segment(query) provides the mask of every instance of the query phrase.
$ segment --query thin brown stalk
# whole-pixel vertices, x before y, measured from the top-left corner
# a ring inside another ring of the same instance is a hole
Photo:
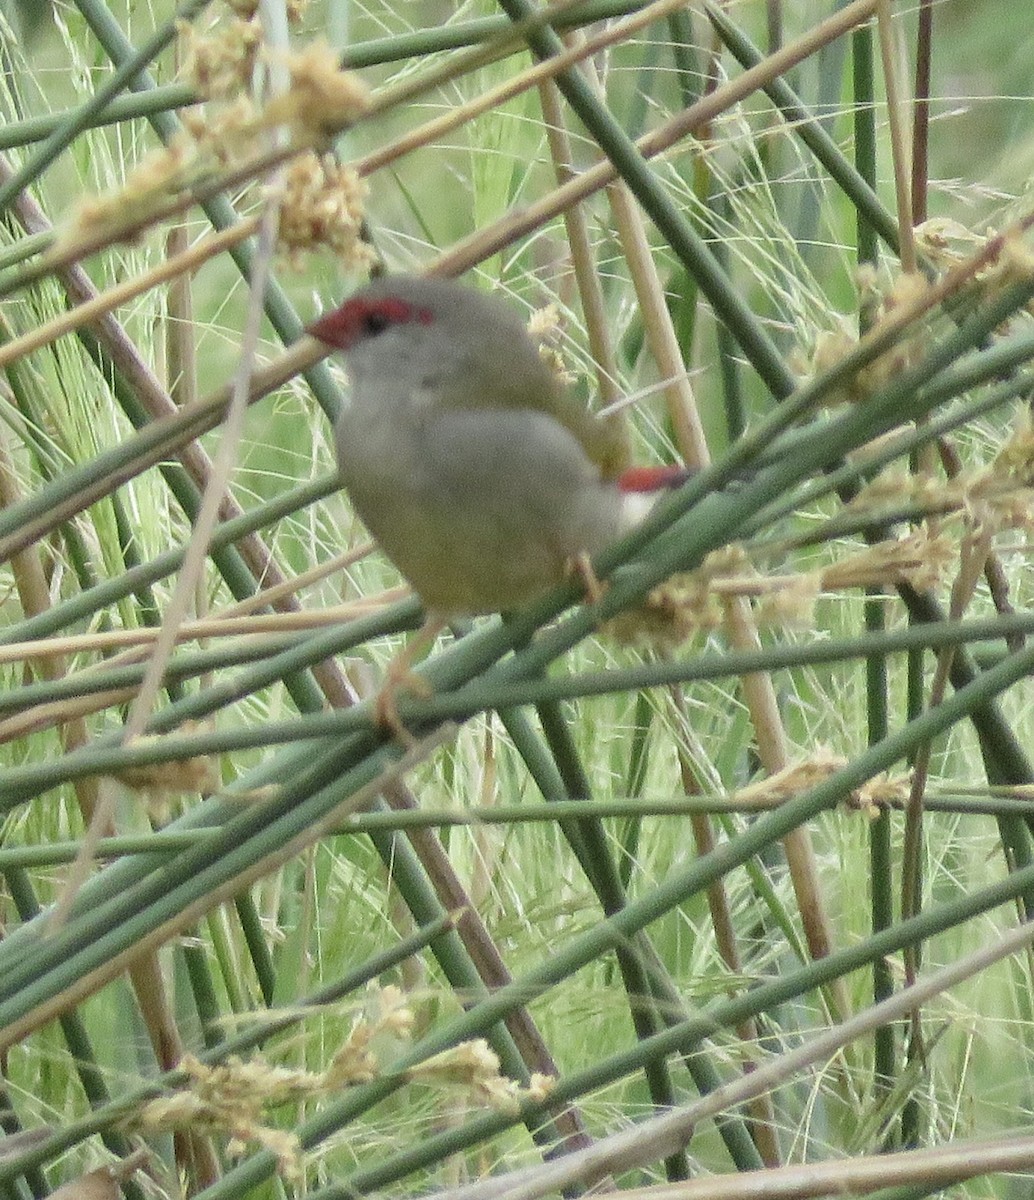
[[[243,615],[261,608],[274,605],[286,597],[296,597],[300,591],[351,567],[374,551],[375,543],[368,539],[329,559],[305,571],[287,578],[272,586],[264,588],[247,598],[221,611],[218,615],[221,619]],[[376,597],[365,596],[349,603],[358,606],[360,610],[369,605],[371,610],[401,598],[409,593],[410,588],[403,586],[385,590]]]
[[[635,14],[611,25],[607,25],[555,56],[532,65],[505,81],[462,103],[360,159],[353,166],[363,177],[390,164],[406,154],[435,142],[480,115],[512,99],[533,87],[538,87],[590,56],[628,39],[640,29],[685,4],[685,0],[657,0]],[[374,112],[385,112],[397,102],[391,96],[378,94],[374,99]]]
[[[730,976],[743,979],[745,974],[728,897],[722,879],[709,883],[706,893],[709,912],[718,952]],[[776,1115],[771,1096],[763,1095],[754,1098],[749,1105],[751,1135],[766,1166],[777,1166],[782,1160],[776,1129]],[[676,686],[671,689],[672,700],[680,721],[682,735],[677,738],[676,750],[683,791],[687,796],[700,794],[686,747],[685,732],[690,726],[683,688]],[[697,855],[703,857],[717,846],[710,814],[692,812],[689,817]],[[750,1017],[736,1026],[737,1037],[746,1045],[756,1045],[759,1037],[757,1021]],[[753,1069],[753,1063],[746,1063],[744,1069]]]
[[[801,1044],[685,1106],[637,1123],[633,1128],[602,1138],[595,1145],[554,1162],[524,1170],[516,1179],[503,1176],[466,1187],[431,1193],[428,1200],[535,1200],[573,1187],[591,1186],[594,1180],[644,1167],[684,1147],[701,1123],[747,1102],[751,1097],[799,1078],[804,1069],[825,1063],[852,1042],[906,1015],[911,1008],[945,992],[1005,958],[1025,949],[1034,938],[1034,924],[1029,922],[1004,932],[999,938],[846,1020],[805,1039]],[[960,1178],[967,1178],[991,1168],[956,1159],[953,1165]],[[706,1185],[708,1198],[717,1195],[717,1178],[711,1176],[698,1182]],[[684,1183],[649,1189],[657,1197],[669,1187],[680,1191],[693,1185]],[[765,1170],[753,1174],[755,1182],[779,1173]],[[873,1190],[889,1180],[886,1173],[868,1190]],[[1030,1161],[1031,1143],[1026,1141],[1026,1161]],[[850,1162],[842,1165],[845,1177],[849,1178]],[[887,1159],[879,1155],[876,1161],[881,1168]]]
[[[913,225],[918,226],[927,219],[927,197],[929,182],[929,127],[933,21],[933,0],[919,0],[913,111],[911,193]]]
[[[895,1153],[855,1156],[847,1159],[799,1164],[766,1171],[750,1171],[732,1175],[711,1175],[677,1184],[666,1184],[622,1191],[622,1200],[757,1200],[809,1200],[816,1197],[861,1195],[893,1188],[917,1188],[927,1192],[936,1185],[946,1187],[993,1173],[1029,1173],[1034,1162],[1034,1137],[1025,1135],[995,1139],[965,1139],[938,1146]]]
[[[802,826],[783,839],[783,846],[807,944],[812,958],[817,959],[827,956],[833,948],[832,925],[824,904],[816,859],[809,831]],[[752,673],[742,677],[741,684],[754,727],[759,760],[768,774],[775,775],[787,769],[789,761],[784,730],[770,674]],[[729,643],[735,650],[754,650],[760,648],[760,641],[747,600],[733,597],[725,605],[725,628]],[[836,980],[825,990],[835,1020],[843,1022],[852,1011],[844,980]]]
[[[293,612],[227,619],[226,623],[218,617],[185,623],[181,628],[178,640],[210,640],[224,635],[254,641],[255,656],[262,655],[264,645],[272,633],[297,632],[333,625],[376,610],[385,601],[383,597],[311,612]],[[100,691],[91,691],[67,700],[35,705],[0,722],[0,744],[5,743],[131,700],[137,690],[134,686]],[[80,644],[76,638],[53,638],[19,645],[34,657],[101,650],[95,639],[112,639],[106,648],[135,647],[116,657],[86,668],[82,674],[140,661],[149,655],[157,637],[157,629],[139,629],[84,635]],[[396,598],[407,592],[400,588]],[[14,650],[13,644],[3,650]]]
[[[229,229],[209,235],[191,247],[168,257],[162,262],[135,278],[111,287],[0,347],[0,369],[24,356],[93,321],[163,283],[173,281],[186,275],[228,248],[253,235],[257,227],[257,218],[246,218]],[[179,403],[190,403],[189,398]]]
[[[906,809],[902,851],[901,907],[903,920],[916,915],[921,908],[922,846],[924,799],[929,774],[932,745],[927,741],[917,748]],[[963,539],[959,572],[952,588],[948,620],[960,620],[973,596],[991,551],[994,532],[992,525],[978,524]],[[949,645],[939,653],[927,704],[930,709],[941,704],[947,690],[951,669],[957,648]],[[907,1056],[909,1062],[924,1062],[925,1056],[921,1010],[917,1007],[911,1010]],[[903,955],[906,983],[914,983],[918,970],[921,947],[912,943],[904,948]]]
[[[908,274],[916,272],[918,263],[912,221],[912,208],[909,190],[910,175],[904,133],[904,111],[898,74],[895,61],[890,0],[879,0],[877,11],[879,39],[885,84],[899,228],[900,256],[903,271]]]
[[[408,589],[400,588],[379,596],[314,610],[224,617],[219,615],[183,622],[179,628],[176,640],[180,642],[225,637],[242,637],[304,631],[341,623],[378,610],[389,600],[408,594]],[[90,634],[58,636],[0,646],[0,663],[5,663],[92,652],[97,653],[134,646],[154,647],[159,631],[152,626],[131,629],[100,631]],[[109,667],[112,660],[107,660],[102,666]]]
[[[664,288],[650,246],[643,215],[630,189],[622,180],[610,184],[606,190],[612,216],[636,295],[648,347],[664,385],[663,390],[681,459],[692,467],[705,467],[711,459],[692,386],[686,372],[686,360],[665,301]],[[717,881],[708,890],[709,906],[717,940],[729,971],[738,974],[741,961],[723,882]],[[751,1131],[763,1160],[772,1167],[782,1161],[775,1125],[775,1113],[769,1097],[757,1097],[751,1108]],[[702,814],[691,819],[698,854],[703,855],[713,849],[714,841],[710,819]],[[599,95],[603,95],[594,65],[590,60],[583,68]],[[756,1023],[748,1021],[739,1032],[747,1041],[757,1041]],[[681,693],[675,694],[676,705],[682,700]]]
[[[614,183],[607,189],[611,209],[632,278],[648,344],[661,379],[665,380],[663,391],[681,460],[692,467],[704,467],[710,462],[710,456],[691,381],[686,374],[686,365],[664,296],[664,288],[652,254],[641,211],[629,189],[623,183]]]
[[[595,366],[596,388],[599,405],[604,406],[618,401],[621,395],[615,352],[584,206],[574,205],[564,211],[565,231],[592,359]],[[540,84],[539,93],[556,179],[562,185],[575,177],[570,138],[564,122],[564,109],[560,101],[560,93],[553,82]]]
[[[722,113],[809,57],[819,49],[868,19],[875,9],[877,0],[856,0],[803,36],[663,123],[637,140],[636,147],[646,159],[652,158],[704,127]],[[619,175],[608,159],[585,170],[575,179],[524,208],[458,242],[434,264],[433,274],[455,276],[530,233],[574,204],[612,183]]]
[[[344,800],[325,816],[263,858],[252,863],[236,877],[205,893],[130,946],[0,1031],[0,1053],[15,1045],[31,1033],[73,1008],[120,974],[140,955],[154,952],[219,905],[232,899],[259,879],[284,866],[311,845],[334,832],[348,815],[366,808],[389,783],[400,780],[406,773],[454,736],[455,727],[447,723],[408,750],[379,776]]]

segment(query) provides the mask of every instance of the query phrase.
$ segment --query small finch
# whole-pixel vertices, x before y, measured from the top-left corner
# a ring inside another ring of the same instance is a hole
[[[644,497],[685,477],[679,468],[627,468],[619,427],[585,412],[543,359],[518,316],[502,301],[451,281],[394,275],[373,281],[309,327],[309,334],[345,356],[351,390],[334,430],[341,480],[357,512],[383,550],[419,594],[437,631],[449,617],[513,610],[553,588],[639,521],[649,506]]]

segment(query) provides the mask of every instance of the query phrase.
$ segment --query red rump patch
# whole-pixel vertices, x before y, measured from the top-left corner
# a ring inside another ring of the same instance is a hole
[[[628,468],[617,479],[619,490],[623,493],[651,493],[680,486],[694,473],[690,469],[678,466],[643,466]]]
[[[378,299],[354,298],[346,301],[336,309],[322,316],[305,329],[309,335],[337,349],[347,350],[364,336],[373,336],[391,326],[415,322],[430,325],[434,314],[427,308],[415,305],[397,296],[387,296]]]

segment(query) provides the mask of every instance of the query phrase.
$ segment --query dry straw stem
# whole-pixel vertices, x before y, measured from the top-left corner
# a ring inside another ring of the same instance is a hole
[[[1026,947],[1034,940],[1034,923],[1026,923],[1004,933],[997,941],[986,945],[841,1023],[803,1041],[798,1047],[756,1067],[754,1071],[720,1087],[691,1104],[644,1121],[601,1140],[588,1149],[572,1153],[561,1160],[468,1186],[429,1194],[429,1200],[534,1200],[576,1186],[589,1186],[611,1174],[648,1166],[684,1148],[698,1126],[704,1121],[742,1105],[755,1096],[798,1078],[805,1069],[827,1062],[851,1042],[905,1016],[911,1010]],[[692,1184],[646,1189],[652,1195],[699,1195],[704,1187],[709,1200],[723,1197],[721,1176],[698,1181],[697,1192],[682,1192]],[[990,1169],[976,1156],[963,1160],[955,1159],[952,1179],[973,1177]],[[759,1188],[753,1195],[794,1195],[768,1191],[766,1181],[773,1172],[765,1171],[752,1175]],[[836,1164],[847,1180],[854,1161]],[[1026,1166],[1034,1159],[1034,1145],[1027,1141]],[[869,1190],[885,1185],[888,1177],[881,1174]],[[919,1170],[907,1177],[913,1182],[925,1179]],[[743,1176],[733,1176],[728,1185],[735,1189]],[[875,1160],[882,1167],[884,1155]]]
[[[665,299],[664,289],[648,237],[643,213],[626,183],[618,181],[608,186],[607,193],[613,221],[630,274],[648,343],[661,380],[657,389],[664,392],[681,459],[691,466],[704,467],[710,459],[691,384],[685,370],[685,362]],[[605,100],[594,62],[589,58],[582,68],[602,104]],[[602,398],[605,404],[613,399],[604,393]]]
[[[183,190],[152,206],[147,213],[134,213],[124,219],[64,237],[29,268],[13,277],[5,291],[14,290],[104,249],[115,242],[135,240],[153,226],[181,215],[194,205],[235,190],[248,183],[272,173],[300,154],[327,148],[332,136],[414,99],[452,79],[524,47],[522,30],[543,24],[576,1],[564,0],[479,48],[466,53],[417,78],[386,88],[372,97],[367,110],[346,123],[338,120],[332,129],[294,125],[290,142],[257,152],[223,173],[215,174],[198,187]],[[362,175],[388,162],[555,73],[564,70],[586,54],[593,53],[632,34],[643,25],[684,4],[686,0],[657,0],[656,4],[590,39],[582,50],[535,66],[510,83],[453,112],[365,161]],[[274,107],[270,117],[275,120],[278,114]],[[293,108],[286,115],[297,117]],[[255,231],[251,227],[242,237]]]
[[[790,68],[870,16],[877,0],[858,0],[804,36],[639,140],[637,146],[646,157],[656,155]],[[57,526],[220,423],[228,401],[229,389],[225,386],[169,422],[169,437],[106,477],[94,481],[38,519],[0,541],[0,560],[38,539]],[[541,224],[618,178],[609,160],[587,170],[526,209],[511,214],[454,246],[436,261],[429,274],[454,276],[536,229]],[[278,359],[254,372],[248,402],[256,401],[328,355],[326,346],[307,336],[290,346]],[[280,163],[286,152],[277,149],[265,165]],[[194,201],[181,200],[168,211],[171,216]],[[944,294],[962,285],[972,272],[965,272]],[[982,265],[994,257],[988,249],[979,256]],[[244,171],[236,182],[245,182],[249,176]]]
[[[723,1176],[711,1176],[677,1183],[622,1191],[622,1200],[760,1200],[804,1200],[811,1197],[860,1195],[896,1187],[920,1187],[926,1195],[934,1185],[948,1186],[983,1174],[1029,1171],[1034,1161],[1034,1137],[1025,1135],[1012,1138],[959,1140],[943,1146],[903,1152],[861,1156],[842,1161],[810,1163]]]
[[[905,825],[902,847],[901,908],[902,920],[915,915],[921,908],[922,842],[924,802],[933,749],[932,742],[926,741],[917,747],[905,816]],[[995,525],[973,519],[962,541],[959,571],[951,590],[948,620],[960,620],[972,599],[991,552]],[[938,653],[935,670],[926,704],[930,709],[942,703],[948,687],[950,671],[958,647],[948,645]],[[909,1059],[915,1058],[917,1049],[921,1057],[923,1042],[920,1011],[917,1007],[911,1014]],[[918,969],[919,956],[917,947],[911,944],[904,949],[905,978],[911,984]]]
[[[410,595],[410,589],[403,585],[374,596],[311,612],[293,611],[248,617],[254,609],[274,605],[305,587],[347,567],[370,552],[373,543],[367,541],[319,566],[264,590],[210,617],[184,623],[178,632],[177,641],[208,640],[225,636],[256,640],[255,655],[260,655],[267,635],[296,632],[356,619]],[[0,663],[21,661],[36,656],[44,660],[52,654],[106,653],[121,647],[137,647],[86,668],[83,674],[139,662],[149,654],[158,636],[158,629],[141,628],[47,638],[0,647]],[[89,692],[74,699],[34,705],[31,709],[0,722],[0,743],[130,700],[137,689],[127,688]]]
[[[894,34],[889,0],[879,0],[877,14],[880,48],[887,99],[887,108],[894,175],[901,265],[907,275],[917,272],[917,262],[910,193],[910,174],[908,170],[904,128],[904,108],[895,60],[893,42]]]
[[[193,271],[213,257],[253,235],[259,226],[259,217],[249,217],[230,228],[207,236],[189,249],[168,258],[157,266],[133,279],[109,288],[94,298],[46,322],[0,347],[0,369],[22,357],[47,345],[64,335],[108,313],[157,286]]]
[[[177,641],[210,640],[221,637],[242,637],[306,631],[349,621],[379,610],[392,594],[386,593],[380,597],[312,610],[236,617],[218,616],[184,622],[179,628]],[[88,652],[102,653],[125,647],[152,647],[159,633],[155,627],[101,631],[90,634],[58,636],[0,646],[0,663],[6,663]],[[408,589],[399,588],[393,598],[399,599],[408,594]],[[114,660],[106,659],[101,666],[106,669],[113,665]]]
[[[119,1182],[129,1178],[153,1159],[153,1152],[149,1146],[135,1151],[124,1158],[83,1174],[59,1187],[50,1194],[50,1200],[119,1200],[120,1195]],[[13,1138],[7,1138],[4,1142],[10,1142]]]
[[[0,1054],[16,1045],[30,1034],[79,1004],[126,970],[141,956],[151,953],[195,924],[208,912],[233,899],[259,879],[284,866],[316,842],[333,834],[349,815],[367,808],[385,790],[401,782],[406,773],[454,737],[456,726],[446,723],[427,737],[412,746],[367,784],[359,788],[332,810],[272,852],[251,863],[236,876],[203,893],[164,922],[59,993],[52,996],[21,1018],[0,1029]]]
[[[564,219],[566,240],[583,317],[590,355],[595,370],[597,407],[603,408],[620,403],[621,391],[613,336],[585,206],[577,205],[565,210]],[[563,184],[576,175],[573,151],[560,90],[553,81],[539,86],[540,105],[557,183]]]
[[[812,958],[822,958],[830,953],[834,942],[832,925],[824,903],[816,858],[809,829],[801,826],[785,836],[782,842],[802,924]],[[741,685],[754,727],[759,759],[768,775],[777,775],[788,768],[789,760],[787,744],[771,674],[756,672],[743,676]],[[741,597],[730,597],[725,604],[725,630],[728,641],[734,650],[748,651],[760,649],[760,641],[747,601]],[[852,1011],[843,979],[830,984],[826,993],[836,1019],[842,1020]]]
[[[177,631],[177,642],[227,637],[254,639],[256,657],[261,654],[264,642],[270,635],[304,631],[337,625],[378,610],[386,597],[307,612],[292,612],[236,618],[214,618],[184,622]],[[149,657],[158,638],[159,630],[154,628],[105,632],[92,635],[78,635],[17,644],[1,648],[5,652],[21,647],[27,657],[45,658],[49,654],[94,651],[129,646],[136,648],[86,669],[83,674],[142,661]],[[0,722],[0,745],[130,700],[138,693],[135,685],[122,688],[89,692],[68,700],[37,704]],[[395,600],[407,594],[409,589],[399,588]]]
[[[717,116],[838,37],[866,21],[876,8],[877,0],[856,0],[830,19],[640,138],[635,145],[644,158],[651,159],[714,120]],[[567,209],[614,182],[619,176],[609,159],[584,170],[578,176],[535,202],[468,236],[438,258],[428,272],[433,275],[456,276],[531,233]],[[946,272],[935,284],[914,289],[912,297],[889,311],[858,343],[853,353],[862,361],[871,361],[879,351],[894,344],[909,326],[956,293],[1002,257],[1007,259],[1013,246],[1022,259],[1021,237],[1034,223],[1032,212],[990,238],[968,258]]]
[[[535,64],[506,81],[413,130],[356,162],[354,166],[360,176],[365,176],[391,163],[406,154],[436,140],[487,111],[550,79],[600,51],[625,40],[644,26],[685,5],[686,0],[658,0],[632,16],[613,24],[573,45],[560,54]],[[384,112],[400,102],[391,88],[374,96],[371,115]],[[449,77],[459,72],[454,67]]]
[[[256,609],[272,605],[288,596],[295,596],[297,592],[348,568],[374,552],[375,544],[372,540],[367,540],[346,551],[297,575],[292,576],[273,586],[261,590],[229,607],[218,614],[220,618],[241,616]],[[361,600],[352,602],[363,606],[380,607],[393,602],[412,592],[408,587],[400,586],[386,591],[377,596],[364,596]]]
[[[650,245],[643,213],[628,185],[621,180],[608,186],[607,193],[613,221],[629,271],[647,340],[661,381],[656,389],[664,393],[681,460],[694,468],[709,465],[710,455],[691,384],[685,369],[685,360],[667,304],[659,269]],[[606,102],[594,62],[590,58],[582,68],[602,104]],[[613,398],[603,393],[603,403],[613,402]]]
[[[93,480],[34,520],[28,521],[18,530],[0,540],[0,560],[37,541],[51,530],[84,510],[219,424],[225,413],[230,393],[229,385],[224,385],[196,404],[154,422],[143,431],[147,439],[153,439],[147,449],[104,476]],[[270,363],[256,368],[249,382],[248,403],[254,403],[307,370],[326,355],[326,347],[311,337],[303,337]]]
[[[685,360],[666,300],[664,288],[648,237],[642,211],[626,184],[616,183],[608,187],[611,208],[631,274],[644,329],[661,382],[658,390],[663,390],[680,458],[689,466],[703,468],[710,464],[710,455],[692,385],[685,369]]]
[[[763,87],[845,33],[868,20],[875,9],[877,0],[855,0],[851,4],[798,39],[657,127],[636,141],[636,148],[647,159],[657,156],[681,140],[697,132],[723,112]],[[585,170],[572,180],[537,201],[462,240],[436,262],[432,273],[450,276],[457,275],[531,233],[572,205],[578,203],[616,180],[619,173],[608,159]]]

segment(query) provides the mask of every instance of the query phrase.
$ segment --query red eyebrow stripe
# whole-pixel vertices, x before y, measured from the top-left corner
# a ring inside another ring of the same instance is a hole
[[[651,493],[666,488],[674,488],[685,482],[693,473],[690,469],[679,466],[640,466],[626,469],[617,479],[619,490],[624,493]]]
[[[386,296],[373,301],[353,298],[345,301],[341,306],[326,313],[305,328],[308,334],[338,349],[349,350],[364,334],[364,324],[370,316],[384,317],[386,324],[396,325],[412,322],[428,325],[434,322],[434,312],[427,307],[415,305],[399,297]]]

